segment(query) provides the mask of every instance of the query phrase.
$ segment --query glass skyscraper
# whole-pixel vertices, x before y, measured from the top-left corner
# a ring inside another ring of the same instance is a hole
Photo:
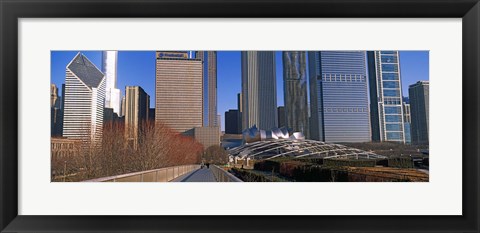
[[[371,118],[372,136],[372,141],[389,141],[405,143],[405,139],[403,110],[400,67],[400,64],[398,51],[368,51],[368,62],[370,93]]]
[[[308,52],[309,56],[310,107],[311,105],[310,136],[313,139],[328,142],[366,142],[371,140],[368,101],[368,95],[366,65],[366,53],[361,51],[323,51],[321,52]]]
[[[308,108],[306,62],[306,52],[292,51],[287,51],[282,53],[283,61],[284,95],[286,126],[296,132],[302,132],[309,139]]]

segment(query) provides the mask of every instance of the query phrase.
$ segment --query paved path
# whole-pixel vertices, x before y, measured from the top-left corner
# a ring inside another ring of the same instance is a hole
[[[176,178],[170,182],[217,182],[211,170],[211,169],[204,168],[202,169],[198,169],[196,170]]]

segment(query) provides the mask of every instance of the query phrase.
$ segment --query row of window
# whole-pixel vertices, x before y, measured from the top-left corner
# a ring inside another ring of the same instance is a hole
[[[396,56],[394,55],[382,55],[381,59],[382,63],[398,63],[398,60]]]
[[[384,104],[387,105],[400,105],[401,103],[401,99],[399,98],[384,98]]]
[[[367,112],[367,109],[365,108],[326,108],[326,112]]]
[[[382,64],[381,67],[382,67],[382,71],[385,72],[398,72],[398,65],[396,64]]]
[[[384,90],[383,91],[383,95],[386,97],[400,97],[400,90],[398,89],[386,89]]]

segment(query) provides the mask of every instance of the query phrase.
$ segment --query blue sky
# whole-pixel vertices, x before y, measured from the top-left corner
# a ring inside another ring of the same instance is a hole
[[[155,51],[120,51],[118,57],[118,69],[117,86],[121,91],[122,95],[124,95],[125,86],[141,86],[151,97],[151,108],[154,108],[155,101],[154,97],[155,89]],[[236,51],[223,51],[217,53],[217,72],[218,104],[218,114],[222,115],[222,130],[224,127],[224,113],[230,109],[237,109],[237,94],[241,89],[241,67],[240,52]],[[403,95],[408,97],[408,85],[412,84],[420,80],[429,80],[429,55],[428,51],[402,51],[400,54],[400,61]],[[52,51],[51,56],[51,77],[52,83],[56,84],[60,89],[65,80],[65,72],[66,66],[79,51]],[[282,107],[284,102],[283,95],[283,80],[282,59],[281,52],[276,52],[277,96],[277,105]],[[101,67],[101,52],[97,51],[80,51],[99,68]]]

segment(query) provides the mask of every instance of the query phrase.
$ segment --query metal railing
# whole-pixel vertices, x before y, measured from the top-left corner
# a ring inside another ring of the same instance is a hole
[[[113,176],[107,177],[98,178],[84,181],[85,182],[168,182],[180,176],[192,171],[199,169],[201,165],[183,165],[179,166],[169,167],[152,170],[131,173]]]
[[[230,173],[221,168],[216,165],[209,165],[211,166],[211,170],[217,181],[218,182],[244,182]]]

